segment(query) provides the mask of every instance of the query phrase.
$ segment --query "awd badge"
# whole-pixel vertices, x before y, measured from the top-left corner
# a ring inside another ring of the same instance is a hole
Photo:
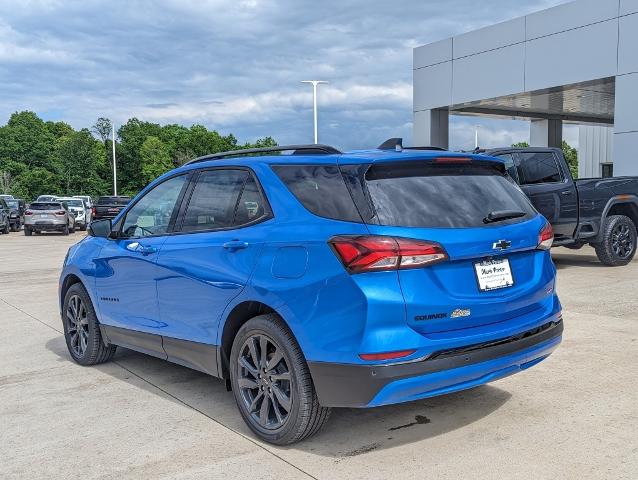
[[[469,309],[456,309],[451,313],[450,317],[452,318],[456,318],[467,317],[471,315],[471,310]]]

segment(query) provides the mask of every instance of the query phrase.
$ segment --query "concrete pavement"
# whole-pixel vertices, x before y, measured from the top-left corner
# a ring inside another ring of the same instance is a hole
[[[551,479],[634,479],[638,471],[638,274],[638,260],[623,268],[602,267],[589,247],[577,252],[557,248],[554,255],[559,271],[559,292],[563,303],[566,328],[564,343],[552,357],[530,370],[477,389],[413,403],[370,410],[337,409],[327,426],[316,436],[293,447],[279,448],[257,441],[242,422],[230,393],[226,392],[222,382],[191,370],[120,348],[114,362],[84,369],[70,361],[62,335],[57,305],[57,278],[67,247],[81,238],[81,232],[67,237],[53,234],[28,237],[14,233],[0,237],[0,478],[233,478],[408,479],[412,478]]]

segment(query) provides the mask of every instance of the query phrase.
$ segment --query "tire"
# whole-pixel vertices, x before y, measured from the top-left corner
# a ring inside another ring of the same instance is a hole
[[[604,265],[611,266],[623,266],[629,264],[633,259],[636,252],[638,235],[637,234],[636,227],[629,217],[621,215],[613,215],[606,218],[603,228],[603,241],[593,245],[599,259]]]
[[[69,226],[67,226],[69,225],[65,226],[62,230],[63,235],[68,236],[70,232]]]
[[[86,290],[81,283],[76,283],[69,288],[65,295],[62,313],[62,320],[66,344],[71,357],[76,363],[87,366],[103,363],[112,359],[117,347],[113,345],[106,346],[103,341],[96,314],[89,296]],[[79,331],[79,334],[73,333]]]
[[[320,406],[305,358],[291,332],[278,316],[272,313],[255,317],[244,324],[239,330],[233,342],[229,367],[233,394],[242,417],[251,430],[262,440],[277,445],[287,445],[298,442],[316,433],[327,421],[330,415],[331,409]],[[266,343],[266,364],[272,361],[276,353],[281,354],[281,360],[264,371],[261,352],[264,339]],[[255,357],[251,353],[250,342],[253,346]],[[261,413],[267,409],[266,415]],[[265,409],[264,401],[268,402]],[[281,378],[273,380],[276,376]],[[286,413],[286,405],[289,409]]]
[[[75,233],[75,226],[69,228],[69,232],[72,234]]]
[[[32,234],[32,232],[30,228],[25,225],[24,228],[24,235],[27,236],[31,236]]]
[[[6,222],[3,228],[3,233],[5,234],[9,234],[11,230],[9,222]]]
[[[17,232],[19,231],[19,227],[18,225],[12,224],[10,227],[11,232]]]
[[[84,232],[85,231],[87,230],[87,226],[86,224],[82,224],[81,226],[80,224],[79,230]]]

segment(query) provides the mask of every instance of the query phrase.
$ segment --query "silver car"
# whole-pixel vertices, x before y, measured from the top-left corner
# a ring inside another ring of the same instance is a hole
[[[74,197],[59,197],[54,200],[60,202],[66,205],[70,213],[74,216],[75,222],[75,227],[82,231],[86,231],[88,225],[90,221],[85,203],[82,199]]]
[[[24,235],[29,236],[34,232],[37,234],[46,231],[58,231],[67,235],[75,232],[75,218],[69,211],[67,206],[63,202],[55,201],[49,202],[37,202],[31,203],[25,214],[24,229]]]
[[[76,195],[72,197],[75,198],[79,198],[83,200],[86,208],[87,210],[87,226],[92,220],[92,216],[93,202],[91,197],[87,195]]]

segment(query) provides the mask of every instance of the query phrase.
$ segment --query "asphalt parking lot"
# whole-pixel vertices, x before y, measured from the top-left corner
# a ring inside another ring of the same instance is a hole
[[[247,478],[300,479],[375,478],[586,479],[636,479],[638,466],[638,260],[623,268],[602,267],[589,247],[577,252],[558,248],[553,254],[559,271],[559,293],[563,303],[566,330],[563,344],[552,357],[529,371],[468,391],[409,404],[368,410],[336,409],[330,422],[317,436],[289,448],[277,448],[257,441],[249,433],[222,382],[189,369],[119,348],[114,362],[89,369],[72,363],[67,354],[57,307],[57,283],[60,266],[69,245],[81,239],[83,233],[66,236],[51,234],[29,237],[14,233],[0,238],[0,478]]]

